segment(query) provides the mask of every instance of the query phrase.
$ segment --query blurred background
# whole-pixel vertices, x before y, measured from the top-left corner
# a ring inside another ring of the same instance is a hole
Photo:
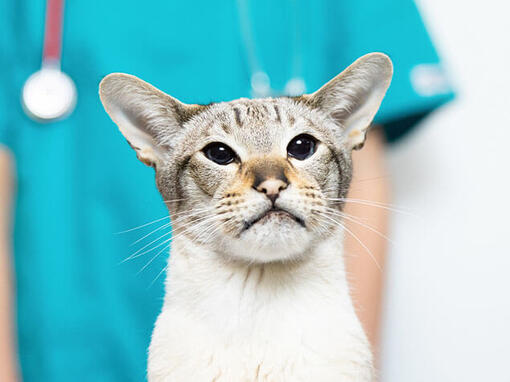
[[[510,212],[509,142],[510,138],[510,71],[507,66],[510,59],[508,4],[502,1],[492,0],[481,3],[452,0],[418,0],[417,4],[458,93],[457,98],[424,121],[413,134],[389,150],[389,160],[395,206],[411,209],[416,216],[394,213],[391,234],[396,244],[390,249],[385,304],[381,372],[383,381],[510,381],[507,365],[510,354],[510,276],[510,226],[508,219]]]

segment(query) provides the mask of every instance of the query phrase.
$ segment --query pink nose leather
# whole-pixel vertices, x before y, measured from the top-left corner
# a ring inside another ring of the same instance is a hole
[[[265,194],[271,200],[273,204],[277,198],[280,192],[287,187],[287,183],[279,179],[271,178],[265,180],[256,187],[256,190],[260,192]]]

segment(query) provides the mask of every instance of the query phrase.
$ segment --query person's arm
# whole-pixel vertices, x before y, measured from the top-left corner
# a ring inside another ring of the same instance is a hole
[[[11,238],[11,211],[13,187],[12,165],[10,152],[0,146],[0,381],[10,382],[19,381],[17,358],[15,348],[13,313],[13,291],[12,274],[10,236]]]
[[[343,222],[351,233],[345,231],[345,254],[347,275],[350,283],[352,298],[358,315],[375,352],[377,353],[379,331],[380,313],[384,276],[385,255],[388,242],[382,235],[386,236],[388,225],[388,209],[367,205],[372,201],[384,204],[390,202],[389,185],[384,162],[384,154],[385,142],[384,133],[378,128],[374,128],[369,133],[364,146],[361,150],[353,152],[353,163],[354,177],[348,197],[359,201],[347,202],[344,212],[360,223],[353,222],[347,218]],[[360,245],[359,240],[365,245]]]

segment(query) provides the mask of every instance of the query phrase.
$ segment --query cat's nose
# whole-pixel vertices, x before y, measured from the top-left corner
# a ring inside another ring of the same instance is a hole
[[[260,192],[265,194],[271,201],[274,204],[279,195],[281,191],[287,188],[287,183],[282,180],[273,178],[269,178],[260,183],[255,189]]]

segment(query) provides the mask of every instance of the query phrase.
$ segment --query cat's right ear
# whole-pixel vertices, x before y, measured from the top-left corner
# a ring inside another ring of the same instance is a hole
[[[186,105],[136,77],[126,74],[114,73],[105,77],[100,83],[99,92],[103,106],[111,118],[117,125],[128,142],[136,152],[139,159],[147,165],[154,167],[159,163],[165,152],[171,149],[172,137],[181,129],[182,125],[203,107],[199,105]]]

